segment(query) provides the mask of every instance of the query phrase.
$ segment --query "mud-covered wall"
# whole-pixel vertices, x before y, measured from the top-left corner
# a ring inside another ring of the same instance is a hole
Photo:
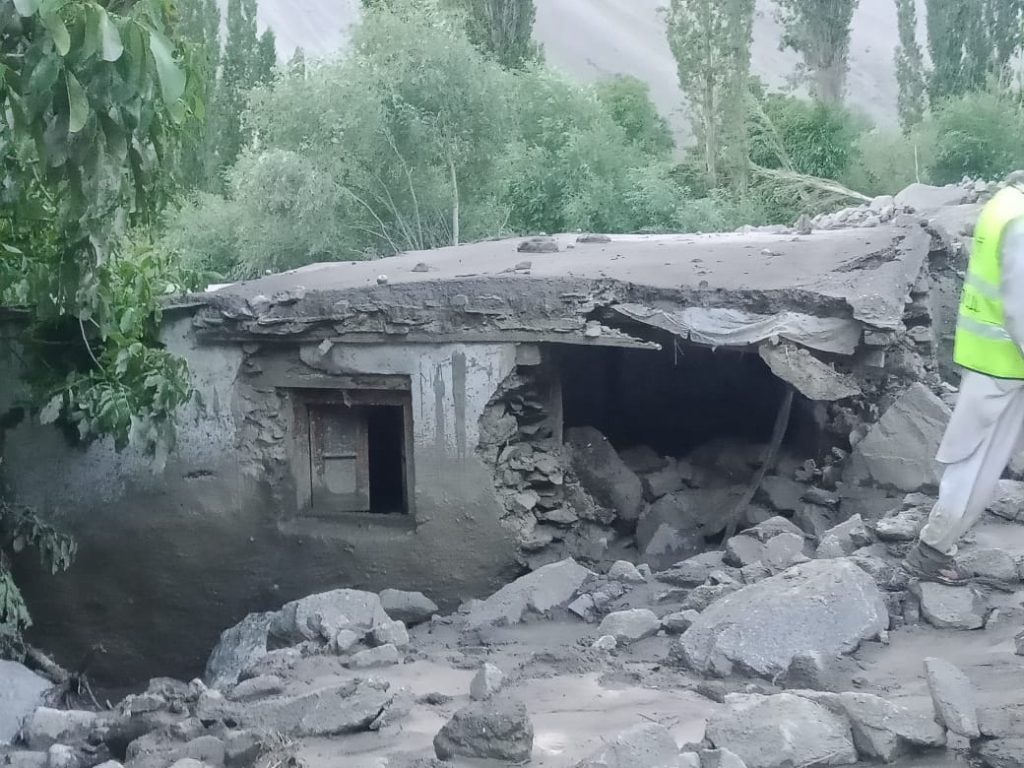
[[[164,335],[171,350],[188,356],[199,397],[180,414],[178,447],[162,469],[130,449],[118,455],[108,441],[72,448],[58,430],[27,417],[3,430],[3,474],[12,495],[75,535],[81,550],[71,573],[54,576],[40,572],[30,557],[18,562],[18,575],[36,622],[32,639],[73,668],[95,642],[105,646],[93,675],[109,682],[136,680],[157,672],[185,677],[199,672],[219,632],[251,611],[267,609],[316,590],[345,586],[377,590],[388,587],[423,590],[443,605],[485,594],[505,582],[515,567],[512,536],[504,529],[489,470],[476,453],[479,418],[489,398],[515,366],[515,345],[475,344],[312,347],[196,344],[189,315],[168,321]],[[292,409],[286,387],[327,386],[337,374],[396,374],[410,377],[413,429],[414,507],[410,515],[308,517],[298,511],[290,463]],[[17,391],[17,370],[7,345],[0,368],[0,394]],[[0,416],[11,413],[11,398],[0,404]]]

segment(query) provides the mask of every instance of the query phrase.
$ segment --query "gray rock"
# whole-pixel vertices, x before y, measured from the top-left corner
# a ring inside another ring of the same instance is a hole
[[[44,693],[51,687],[51,683],[20,664],[10,661],[0,660],[0,745],[12,742],[20,729],[22,721],[31,714],[42,701]]]
[[[888,627],[888,614],[880,592],[871,577],[849,560],[812,561],[796,566],[782,574],[743,588],[711,605],[680,638],[679,648],[683,662],[698,672],[723,676],[739,670],[773,678],[785,671],[797,653],[813,649],[829,655],[853,651],[862,640],[876,637]]]
[[[270,626],[270,635],[281,642],[294,645],[308,640],[331,641],[339,630],[347,628],[367,633],[390,618],[383,609],[380,598],[374,593],[349,589],[338,589],[313,595],[287,603],[275,616]]]
[[[807,561],[808,557],[804,553],[805,540],[803,534],[783,533],[770,539],[764,546],[764,552],[762,561],[772,572],[781,572],[793,566]]]
[[[998,549],[976,549],[963,552],[955,559],[959,569],[964,575],[989,578],[1012,584],[1019,580],[1017,563],[1014,557],[1006,551]]]
[[[300,649],[291,647],[271,650],[245,667],[241,674],[239,679],[246,679],[263,675],[271,674],[280,676],[292,670],[303,657]],[[196,690],[192,692],[194,698],[206,690],[205,686],[200,690]],[[193,684],[198,683],[203,686],[202,681],[193,681]]]
[[[250,731],[242,730],[234,730],[224,735],[225,749],[225,763],[228,768],[249,768],[257,764],[257,760],[264,750],[264,742],[260,735]]]
[[[567,606],[583,583],[594,574],[570,558],[544,566],[510,583],[488,598],[475,604],[468,614],[466,625],[468,630],[476,630],[497,626],[509,626],[519,624],[527,614],[547,615],[554,609]]]
[[[401,621],[409,627],[428,621],[432,616],[438,612],[438,606],[421,592],[404,591],[393,589],[385,589],[380,594],[381,605],[388,616],[395,620]]]
[[[694,531],[681,531],[666,523],[662,523],[656,528],[642,547],[642,557],[643,563],[656,570],[662,570],[677,562],[698,552],[706,546],[704,538]]]
[[[735,505],[741,492],[730,487],[714,489],[701,488],[680,490],[662,497],[643,511],[637,526],[636,535],[639,547],[645,548],[661,525],[667,525],[685,539],[700,542],[702,552],[707,547],[702,541],[723,531],[728,523],[721,511]],[[696,551],[687,556],[696,555]]]
[[[434,747],[437,757],[443,760],[449,760],[455,757],[482,758],[501,760],[519,763],[528,761],[532,754],[534,730],[525,705],[517,699],[499,696],[480,702],[473,702],[457,712],[434,738]]]
[[[789,689],[831,692],[840,692],[850,687],[851,675],[846,666],[843,658],[814,651],[802,651],[794,655],[787,670],[779,681],[782,686]]]
[[[990,738],[1002,738],[1019,737],[1024,738],[1024,702],[1002,706],[979,708],[978,713],[979,728],[983,737]]]
[[[999,481],[994,500],[989,506],[987,510],[1000,517],[1012,521],[1024,520],[1024,481],[1003,479]]]
[[[284,689],[284,681],[276,675],[264,675],[242,681],[229,692],[228,697],[234,701],[246,701],[280,694]]]
[[[1024,768],[1024,738],[1018,737],[983,742],[978,745],[976,753],[986,768]]]
[[[654,635],[661,629],[661,621],[650,609],[633,609],[614,612],[604,618],[598,628],[598,634],[603,635],[613,635],[619,645],[626,645]]]
[[[330,645],[332,652],[338,655],[345,655],[358,645],[362,638],[361,634],[349,629],[343,629],[336,634]]]
[[[671,461],[661,456],[650,446],[643,445],[632,447],[619,452],[620,457],[629,469],[640,475],[656,472],[670,465]]]
[[[674,739],[667,729],[655,723],[645,723],[631,728],[617,735],[605,744],[599,752],[577,764],[576,768],[676,768],[678,755],[678,748]]]
[[[873,537],[864,522],[860,514],[855,514],[845,521],[828,530],[821,538],[816,554],[819,559],[831,559],[845,557],[859,549],[872,543]]]
[[[670,568],[655,573],[655,578],[659,581],[675,586],[686,587],[692,587],[705,583],[713,572],[724,569],[724,552],[714,550],[699,554],[677,563]]]
[[[747,768],[746,765],[740,757],[726,749],[719,749],[717,750],[705,750],[700,753],[700,768]]]
[[[699,612],[692,610],[674,612],[662,617],[661,622],[662,627],[669,635],[680,635],[688,629],[699,616]]]
[[[765,554],[765,544],[750,536],[738,535],[729,539],[726,543],[724,560],[726,564],[737,568],[741,568],[755,563],[762,562]]]
[[[398,648],[403,648],[409,645],[410,640],[408,632],[404,623],[396,620],[386,620],[374,627],[371,633],[374,644],[379,645],[385,645],[390,644]]]
[[[616,638],[611,635],[605,635],[600,637],[592,643],[591,648],[594,650],[605,652],[609,652],[616,649],[618,645]]]
[[[940,186],[933,186],[917,182],[912,184],[894,196],[894,201],[897,208],[908,208],[918,213],[925,213],[944,208],[961,205],[970,202],[971,192],[958,185]]]
[[[607,574],[608,578],[625,583],[632,583],[636,584],[646,582],[645,578],[639,571],[635,565],[627,561],[621,560],[614,562]]]
[[[1016,635],[1014,639],[1015,649],[1015,655],[1024,656],[1024,631],[1022,631]]]
[[[3,755],[5,768],[47,768],[48,762],[48,756],[47,752],[42,752],[22,750],[17,750]],[[122,768],[119,763],[109,768]]]
[[[741,532],[741,535],[752,537],[761,542],[765,543],[782,534],[791,534],[803,538],[803,531],[794,523],[782,516],[773,516]]]
[[[47,756],[47,768],[77,768],[79,761],[74,749],[66,745],[60,744],[55,744],[48,749]]]
[[[927,519],[929,511],[917,508],[894,511],[877,522],[874,527],[875,532],[880,540],[889,542],[912,541],[916,540]]]
[[[643,488],[640,480],[634,472],[627,467],[605,436],[591,426],[566,430],[566,441],[571,446],[573,467],[581,483],[598,504],[615,510],[620,519],[628,522],[637,521],[643,506]]]
[[[916,382],[903,392],[854,448],[847,471],[847,479],[859,484],[870,479],[879,485],[909,492],[928,487],[937,487],[941,474],[940,466],[934,459],[951,412],[947,405],[922,383]]]
[[[921,612],[926,621],[936,628],[945,629],[973,630],[984,627],[987,606],[983,595],[974,586],[950,586],[928,582],[919,582],[913,589],[919,600]]]
[[[851,723],[854,742],[861,756],[868,759],[876,759],[887,763],[917,748],[933,748],[945,746],[946,740],[945,731],[934,719],[932,712],[918,713],[880,697],[865,693],[847,692],[838,697],[843,710]]]
[[[782,512],[794,512],[802,506],[801,500],[807,489],[805,485],[790,478],[778,475],[773,475],[764,478],[759,491],[765,498],[772,509]]]
[[[470,697],[474,700],[485,700],[496,694],[501,688],[504,682],[504,673],[496,666],[486,662],[478,671],[471,682],[470,691]]]
[[[812,504],[805,504],[794,513],[793,520],[805,534],[817,540],[821,539],[829,529],[835,525],[830,513],[822,507]]]
[[[726,698],[726,707],[712,715],[707,725],[706,736],[716,748],[729,750],[741,758],[748,768],[791,768],[795,766],[834,766],[855,764],[857,758],[850,727],[846,719],[803,697],[785,693],[773,696],[729,694]]]
[[[348,659],[347,664],[351,669],[370,669],[398,664],[401,659],[400,651],[392,644],[387,644],[357,652]]]
[[[977,738],[980,734],[977,704],[973,685],[963,672],[955,666],[943,660],[935,658],[927,658],[924,663],[928,683],[939,720],[950,730],[968,738]]]
[[[693,752],[682,752],[678,758],[678,768],[702,768],[702,763],[700,754]]]
[[[692,467],[686,464],[681,464],[674,461],[661,468],[643,475],[641,479],[645,497],[651,501],[655,501],[666,495],[680,490],[687,486],[687,478],[692,478]]]
[[[683,601],[680,606],[680,610],[702,612],[714,603],[724,597],[737,591],[742,587],[739,583],[728,583],[724,584],[707,584],[696,587]]]
[[[200,760],[193,758],[181,758],[170,764],[170,768],[211,768],[209,765]]]
[[[262,731],[278,732],[292,737],[337,735],[365,731],[391,703],[394,697],[387,682],[382,680],[357,678],[337,685],[332,685],[295,696],[281,696],[244,703],[230,702],[215,691],[202,695],[197,704],[196,716],[205,722],[232,722],[241,728]]]
[[[24,740],[29,749],[37,751],[47,750],[55,744],[63,744],[72,745],[84,743],[97,722],[97,714],[93,712],[73,710],[59,710],[41,706],[35,710],[25,722],[23,732]]]
[[[214,688],[222,688],[235,684],[238,680],[241,673],[266,654],[269,628],[274,617],[274,613],[251,613],[234,626],[223,631],[217,644],[209,657],[204,674],[206,684]]]

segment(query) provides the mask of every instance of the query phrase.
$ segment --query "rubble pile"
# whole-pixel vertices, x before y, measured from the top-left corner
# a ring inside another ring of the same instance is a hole
[[[491,467],[507,525],[519,534],[525,574],[488,596],[445,613],[423,592],[336,589],[289,602],[276,611],[253,613],[223,632],[199,681],[156,680],[101,712],[43,707],[45,681],[20,665],[0,662],[0,746],[0,766],[19,768],[271,768],[275,767],[432,768],[480,760],[563,768],[768,768],[871,764],[1024,767],[1024,709],[1019,688],[1024,627],[1024,481],[1003,479],[988,514],[963,543],[956,562],[973,580],[964,586],[917,583],[899,566],[934,504],[939,475],[933,459],[956,392],[933,377],[910,383],[906,368],[881,370],[863,405],[814,411],[829,435],[847,429],[847,444],[826,444],[812,457],[786,446],[735,520],[730,518],[765,458],[765,445],[719,438],[680,456],[664,456],[646,445],[618,449],[592,426],[562,430],[550,408],[551,382],[542,366],[521,364],[488,406],[479,424],[479,451]],[[920,188],[815,222],[821,226],[880,221],[906,210],[974,203],[993,190],[974,183],[937,190]],[[937,338],[924,320],[930,295],[922,290],[911,296],[909,336],[918,356],[933,354]]]

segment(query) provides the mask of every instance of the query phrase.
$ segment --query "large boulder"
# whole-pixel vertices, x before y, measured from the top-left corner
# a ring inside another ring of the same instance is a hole
[[[735,489],[703,489],[686,489],[667,494],[644,510],[637,525],[636,536],[638,547],[644,554],[644,560],[656,571],[704,551],[707,547],[706,539],[721,533],[728,524],[728,514],[733,508],[742,492]]]
[[[573,468],[582,485],[599,504],[614,510],[622,521],[635,522],[639,517],[644,501],[643,487],[640,479],[625,463],[604,435],[592,427],[570,428],[566,434],[567,442],[571,446]]]
[[[475,604],[467,616],[466,629],[471,631],[500,626],[510,626],[520,623],[528,614],[545,615],[557,608],[567,606],[583,583],[594,574],[571,558],[544,566],[510,583],[486,599]]]
[[[14,662],[0,660],[0,745],[11,743],[17,735],[24,719],[31,714],[42,701],[43,695],[51,685],[47,680],[37,675],[22,665]]]
[[[342,629],[370,632],[378,625],[388,621],[389,617],[384,610],[379,596],[371,592],[349,589],[339,589],[312,595],[288,603],[275,614],[270,626],[270,633],[273,638],[288,645],[293,645],[309,640],[329,641]]]
[[[532,755],[534,732],[525,704],[515,698],[499,696],[483,701],[473,702],[457,712],[435,737],[434,746],[437,757],[442,760],[450,760],[454,757],[482,758],[520,763],[529,761]]]
[[[384,680],[358,678],[293,696],[279,696],[247,702],[231,702],[215,691],[204,694],[198,702],[196,715],[204,722],[234,723],[238,727],[278,733],[293,737],[339,735],[367,730],[370,726],[394,700],[394,694]]]
[[[944,660],[936,658],[927,658],[925,662],[925,669],[929,687],[939,720],[953,732],[969,738],[977,738],[981,735],[979,723],[977,701],[973,685],[964,673],[954,665]]]
[[[655,723],[645,723],[633,727],[617,735],[607,742],[599,752],[577,764],[576,768],[675,768],[678,764],[678,748],[672,735],[665,727]]]
[[[976,753],[985,768],[1024,768],[1024,738],[1020,737],[997,739],[980,743],[977,747]]]
[[[1016,480],[1003,479],[998,482],[997,491],[994,499],[988,508],[990,512],[1005,519],[1013,521],[1024,520],[1024,482]]]
[[[45,707],[40,707],[34,711],[24,724],[23,733],[25,742],[30,750],[46,750],[55,744],[64,744],[71,745],[84,744],[89,734],[97,723],[98,715],[94,712],[75,710],[61,710]]]
[[[957,206],[970,202],[971,198],[970,191],[961,185],[935,186],[918,182],[912,184],[894,196],[895,205],[899,208],[909,208],[919,213],[925,213],[948,207]]]
[[[851,765],[857,762],[857,755],[848,719],[806,698],[786,693],[773,696],[729,694],[726,698],[726,707],[712,716],[707,725],[706,736],[715,747],[733,752],[750,768],[792,768],[796,766],[832,766]]]
[[[888,627],[888,614],[882,595],[872,578],[855,564],[845,559],[806,562],[783,573],[726,595],[710,606],[680,638],[679,649],[683,662],[700,673],[725,676],[737,671],[772,677],[785,671],[796,654],[811,650],[826,654],[852,652],[862,640],[876,637]]]
[[[602,621],[597,630],[599,636],[609,635],[614,636],[620,646],[626,645],[654,635],[661,629],[661,621],[650,609],[633,609],[619,611],[608,614]]]
[[[924,384],[917,382],[904,391],[856,445],[851,456],[847,472],[847,479],[859,483],[867,481],[908,492],[938,485],[941,475],[941,466],[934,460],[951,413],[949,407]]]
[[[973,586],[952,586],[929,582],[918,582],[913,588],[919,599],[921,612],[928,623],[940,629],[973,630],[983,628],[988,610],[984,595]]]
[[[241,672],[267,654],[267,647],[269,627],[274,617],[274,613],[251,613],[234,626],[224,630],[207,663],[204,676],[206,684],[214,688],[223,688],[237,683]]]

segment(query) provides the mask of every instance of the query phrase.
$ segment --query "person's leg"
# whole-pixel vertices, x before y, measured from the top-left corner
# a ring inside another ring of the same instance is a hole
[[[1000,477],[1017,447],[1024,425],[1024,387],[1007,396],[1006,404],[997,421],[972,454],[961,460],[948,465],[940,482],[939,497],[920,536],[919,544],[908,558],[908,563],[922,576],[937,575],[950,582],[963,580],[951,565],[957,550],[957,542],[977,521],[991,502]]]

